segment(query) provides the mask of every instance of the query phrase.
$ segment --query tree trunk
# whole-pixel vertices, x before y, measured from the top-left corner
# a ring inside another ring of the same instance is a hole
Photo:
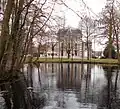
[[[70,50],[67,51],[68,56],[68,60],[70,57]]]
[[[89,42],[87,37],[87,60],[89,60]]]
[[[116,38],[117,50],[117,57],[119,65],[120,63],[120,57],[119,48],[120,50],[119,46],[119,42],[118,29],[119,27],[117,25],[117,31],[115,28],[115,24],[114,26],[114,30]],[[115,23],[115,22],[114,21],[114,23]]]
[[[109,26],[109,31],[108,36],[109,34],[108,38],[109,36],[109,56],[107,57],[112,58],[112,41],[113,43],[112,38],[112,28],[113,30],[112,23],[112,19],[113,21],[112,16],[113,13],[110,13],[110,17]]]
[[[7,53],[6,50],[7,45],[9,37],[10,37],[9,32],[9,24],[10,18],[12,11],[14,3],[15,0],[8,0],[7,3],[6,8],[4,14],[3,20],[1,33],[0,40],[0,69],[4,66],[5,68],[6,63],[5,65],[3,61],[2,63],[2,58],[4,61],[5,59],[3,59],[3,56],[5,55],[9,55],[5,53]]]
[[[12,44],[13,50],[12,57],[11,70],[13,70],[13,68],[17,66],[17,62],[19,58],[18,54],[20,53],[19,48],[20,50],[19,46],[20,47],[19,45],[20,41],[19,36],[20,38],[21,33],[19,33],[20,29],[19,31],[20,20],[21,14],[23,8],[24,0],[20,0],[18,4],[19,4],[19,6],[15,8],[18,8],[14,11],[16,11],[15,16],[15,18],[12,29],[12,34],[11,32],[12,36],[12,40],[13,46]],[[16,67],[15,69],[17,69]]]
[[[52,44],[52,60],[54,57],[54,49],[55,45]]]
[[[70,41],[68,44],[68,51],[67,49],[68,56],[68,60],[70,57]]]
[[[40,43],[38,47],[37,51],[38,49],[37,56],[37,57],[35,61],[38,61],[40,56],[40,52],[41,44]]]

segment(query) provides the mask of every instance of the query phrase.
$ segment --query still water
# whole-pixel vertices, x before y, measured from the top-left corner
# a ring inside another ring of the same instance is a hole
[[[37,65],[27,64],[21,69],[21,73],[18,73],[11,76],[7,79],[0,79],[0,109],[120,109],[120,72],[118,67],[104,66],[100,65],[84,64],[73,64],[65,63],[67,64],[57,63],[41,63]]]

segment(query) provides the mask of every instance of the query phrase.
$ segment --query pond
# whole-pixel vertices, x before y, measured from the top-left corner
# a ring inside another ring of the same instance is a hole
[[[24,66],[21,70],[21,72],[16,74],[9,79],[0,81],[0,109],[120,109],[120,71],[118,67],[116,66],[106,66],[89,64],[63,63],[41,63],[36,65],[28,64],[24,65]]]

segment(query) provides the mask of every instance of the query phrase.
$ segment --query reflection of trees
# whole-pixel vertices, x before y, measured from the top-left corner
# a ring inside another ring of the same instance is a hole
[[[117,96],[116,92],[117,94],[117,87],[118,83],[119,71],[119,67],[116,72],[115,81],[115,89],[114,87],[115,98],[115,100]]]
[[[29,94],[28,93],[27,87],[25,81],[26,80],[21,80],[17,81],[14,83],[15,82],[11,83],[12,90],[13,96],[12,100],[13,98],[13,109],[18,109],[22,107],[24,108],[22,109],[27,109],[31,108],[30,105],[30,99],[31,99]],[[18,78],[19,80],[19,77]]]
[[[70,63],[66,64],[62,65],[64,64],[59,65],[61,66],[60,69],[61,69],[59,75],[57,83],[57,87],[61,89],[73,89],[78,88],[79,90],[80,86],[81,81],[80,83],[81,80],[80,77],[81,79],[80,70],[81,69],[77,68],[78,67],[74,64],[68,64]]]
[[[81,64],[81,83],[80,90],[76,90],[81,92],[76,95],[78,99],[78,101],[82,103],[87,103],[85,104],[89,103],[92,103],[92,100],[93,96],[91,94],[91,88],[90,90],[91,86],[90,88],[91,74],[91,64],[88,64],[84,65],[86,64]],[[86,69],[84,68],[86,65]]]
[[[0,85],[0,88],[3,94],[3,98],[5,99],[6,107],[8,109],[22,109],[20,108],[25,109],[32,109],[31,100],[30,96],[28,92],[26,82],[23,74],[18,72],[16,73],[18,74],[14,73],[14,75],[10,76],[10,78],[8,80],[4,81],[2,81],[2,85]]]
[[[62,90],[61,94],[59,95],[61,96],[57,95],[59,96],[57,100],[57,106],[61,108],[66,108],[66,102],[64,92],[65,94],[64,90],[65,92],[64,88],[65,90],[64,83],[62,82],[64,78],[64,68],[63,70],[64,66],[63,68],[63,63],[60,63],[59,66],[59,73],[58,77],[59,75],[58,80],[57,86],[60,87],[58,88]],[[69,66],[68,65],[68,67],[69,67]]]
[[[28,69],[27,73],[29,74],[27,76],[28,80],[27,78],[28,82],[27,80],[28,83],[28,87],[33,87],[33,82],[32,77],[33,73],[32,75],[33,71],[33,68],[32,64],[30,64],[28,65]]]
[[[59,68],[61,69],[59,74],[58,83],[57,85],[59,89],[60,88],[72,89],[70,88],[80,89],[81,83],[82,83],[81,79],[85,80],[85,84],[86,82],[85,87],[87,88],[89,87],[91,71],[91,65],[89,64],[88,63],[86,72],[84,72],[84,68],[83,66],[85,65],[71,64],[67,63],[69,64],[60,64],[61,67]]]
[[[10,100],[11,96],[9,92],[8,94],[8,91],[6,89],[6,85],[3,83],[4,84],[0,85],[0,89],[3,93],[3,97],[5,101],[6,105],[6,107],[7,109],[11,109],[11,101]],[[7,85],[8,85],[8,84],[7,83]]]
[[[66,90],[66,91],[70,89],[76,94],[77,102],[84,103],[84,105],[88,105],[88,103],[96,103],[93,100],[93,92],[92,94],[91,89],[92,91],[90,82],[91,80],[91,65],[89,64],[85,65],[83,64],[71,64],[67,63],[69,64],[61,64],[60,67],[61,65],[60,70],[61,68],[57,83],[57,86],[58,88],[64,90],[62,91]],[[86,69],[85,68],[86,65]]]
[[[40,86],[41,87],[42,86],[41,81],[40,69],[40,65],[39,64],[35,64],[37,65],[35,66],[31,64],[29,64],[28,67],[28,72],[29,76],[28,74],[29,82],[28,80],[29,84],[28,82],[29,85],[28,86],[29,92],[30,90],[32,100],[32,104],[34,108],[35,109],[43,107],[44,103],[45,105],[46,98],[45,94],[41,92]],[[33,82],[36,81],[35,79],[39,80],[37,81],[37,85],[36,82],[34,85]],[[37,75],[35,74],[38,73],[37,76],[37,78],[33,76]],[[34,69],[37,68],[37,70]]]
[[[59,71],[58,76],[57,87],[62,89],[63,91],[64,89],[64,82],[62,82],[64,79],[64,75],[63,71],[64,73],[63,68],[63,63],[60,63],[59,66]]]
[[[91,65],[89,64],[87,64],[87,71],[85,75],[85,84],[86,82],[85,87],[85,95],[84,102],[87,103],[88,101],[89,94],[90,92],[89,93],[90,89],[89,91],[90,86],[89,88],[90,82],[91,70]]]
[[[38,72],[38,76],[39,84],[41,87],[41,79],[40,68],[40,64],[38,64],[36,65]]]
[[[100,100],[99,106],[102,107],[106,107],[108,109],[119,109],[120,107],[118,104],[120,104],[120,100],[118,100],[118,95],[117,97],[118,93],[117,88],[118,84],[117,83],[119,74],[118,76],[119,69],[117,68],[119,67],[109,66],[104,66],[103,68],[105,72],[105,75],[107,82],[106,86],[104,86],[100,94],[101,98],[100,96],[101,99]],[[114,78],[113,80],[113,74],[115,74],[115,80],[113,83]]]
[[[3,77],[3,81],[0,80],[0,89],[3,95],[4,101],[5,99],[5,104],[6,108],[4,109],[36,109],[40,108],[44,105],[46,98],[45,94],[40,92],[40,90],[37,92],[38,91],[34,90],[34,86],[33,82],[34,82],[33,76],[35,71],[34,71],[33,67],[34,68],[32,64],[29,64],[27,68],[27,74],[25,78],[25,75],[23,73],[19,72],[13,73],[12,75],[10,74],[9,78],[5,79]],[[36,73],[38,73],[38,80],[40,81],[38,81],[41,86],[41,82],[39,64],[37,67]]]
[[[49,68],[48,71],[52,75],[48,75],[49,77],[50,86],[48,91],[48,96],[51,92],[56,91],[54,88],[56,89],[55,82],[54,83],[56,76],[52,74],[54,74],[58,69],[57,78],[57,88],[60,89],[59,92],[57,99],[57,103],[56,105],[61,108],[65,108],[67,106],[67,102],[66,91],[70,91],[68,90],[71,89],[72,93],[76,94],[77,102],[80,102],[80,104],[84,103],[84,105],[91,103],[95,104],[98,103],[98,107],[109,109],[120,109],[119,103],[120,104],[118,89],[119,69],[118,67],[103,67],[103,68],[105,72],[106,82],[105,86],[101,87],[103,88],[100,92],[94,93],[95,91],[92,92],[93,89],[90,87],[92,86],[91,81],[91,65],[89,64],[85,65],[81,64],[66,64],[61,63],[60,62],[59,67],[56,71],[56,64],[51,63]],[[6,82],[5,84],[0,85],[0,89],[3,93],[3,97],[4,97],[6,103],[6,107],[5,109],[31,109],[41,108],[45,105],[46,99],[44,96],[40,96],[45,93],[42,89],[43,93],[39,92],[42,90],[36,91],[38,90],[34,90],[34,80],[33,76],[35,72],[38,73],[38,79],[40,83],[40,90],[44,85],[42,80],[43,75],[42,75],[46,69],[44,69],[45,63],[43,68],[43,66],[40,67],[44,70],[41,74],[41,70],[39,65],[38,63],[36,71],[32,64],[30,64],[29,66],[28,64],[28,69],[27,78],[25,78],[23,73],[18,73],[13,75],[9,77],[11,79],[1,82],[0,80],[1,83]],[[28,87],[32,89],[28,90]],[[94,85],[98,85],[100,84],[96,84]],[[55,95],[50,95],[53,96]]]

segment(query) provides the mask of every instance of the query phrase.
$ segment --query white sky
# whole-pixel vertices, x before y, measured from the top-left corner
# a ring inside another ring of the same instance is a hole
[[[81,16],[82,16],[81,13],[87,13],[85,12],[90,13],[88,12],[92,13],[86,8],[85,7],[82,1],[83,0],[67,0],[66,4],[71,8],[76,11],[80,11],[77,13]],[[107,0],[84,0],[84,1],[89,8],[96,14],[97,14],[102,11],[102,8],[104,8],[106,1]],[[77,15],[70,10],[68,9],[66,9],[65,13],[64,13],[66,17],[66,25],[72,26],[73,27],[77,27],[78,25],[78,23],[80,19]],[[90,15],[93,16],[93,14]]]

